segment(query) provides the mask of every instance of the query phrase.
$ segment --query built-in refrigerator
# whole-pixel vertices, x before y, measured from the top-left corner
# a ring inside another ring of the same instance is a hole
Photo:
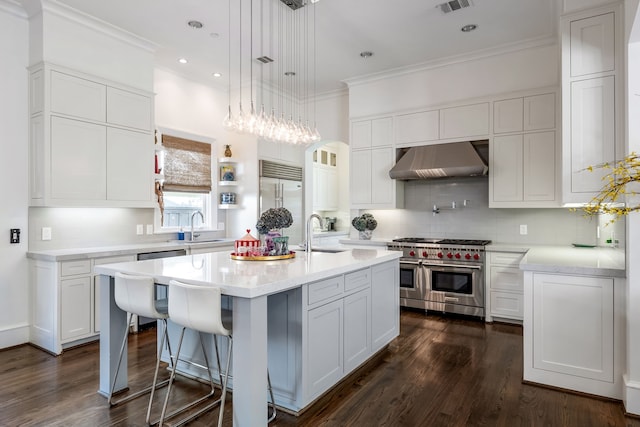
[[[294,166],[286,165],[264,160],[260,160],[260,191],[259,204],[260,214],[271,208],[284,207],[290,211],[293,218],[293,224],[288,228],[283,230],[283,234],[289,237],[289,245],[296,245],[302,242],[304,238],[303,232],[304,228],[303,177],[302,168]]]

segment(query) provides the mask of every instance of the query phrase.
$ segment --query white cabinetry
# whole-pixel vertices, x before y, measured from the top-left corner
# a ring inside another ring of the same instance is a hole
[[[395,163],[395,149],[392,145],[393,129],[393,118],[388,117],[379,119],[351,122],[350,181],[351,209],[390,209],[403,207],[404,195],[402,182],[390,178],[388,173]]]
[[[278,162],[284,162],[301,167],[305,166],[304,165],[305,146],[301,145],[282,144],[264,140],[260,140],[258,144],[258,155],[259,159],[272,160]]]
[[[617,399],[622,398],[622,373],[624,356],[623,335],[624,305],[623,301],[624,279],[601,277],[541,273],[526,271],[525,278],[524,380]]]
[[[439,111],[435,110],[399,115],[394,117],[394,142],[397,144],[409,144],[439,140]]]
[[[69,261],[60,263],[60,280],[59,284],[60,300],[60,342],[63,343],[76,339],[82,338],[91,334],[91,315],[92,311],[91,296],[91,287],[90,264],[89,260],[81,261]]]
[[[31,206],[86,206],[153,207],[153,133],[153,111],[152,94],[123,86],[71,70],[41,62],[30,69],[30,200]]]
[[[489,193],[490,207],[557,207],[559,203],[558,167],[556,159],[559,155],[559,148],[556,139],[556,100],[555,93],[541,94],[496,101],[494,105],[494,137],[490,144],[490,178]]]
[[[487,322],[493,319],[522,321],[524,316],[523,273],[519,268],[519,264],[524,254],[511,252],[489,252],[485,278],[488,298],[489,316],[487,316]]]
[[[480,137],[489,135],[489,103],[481,103],[477,104],[440,109],[440,139],[444,139],[474,137]]]
[[[313,210],[326,211],[338,209],[339,197],[340,189],[338,183],[338,162],[342,160],[338,158],[338,153],[334,150],[328,147],[324,147],[317,150],[313,153]]]
[[[588,203],[602,187],[601,178],[606,171],[587,172],[586,168],[615,160],[622,155],[623,127],[623,115],[615,111],[622,112],[624,77],[622,62],[622,12],[619,4],[585,11],[563,17],[561,22],[562,38],[563,144],[563,203]]]

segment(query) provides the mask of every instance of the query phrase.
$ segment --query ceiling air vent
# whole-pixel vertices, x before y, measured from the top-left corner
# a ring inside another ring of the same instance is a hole
[[[305,5],[303,0],[282,0],[280,1],[289,7],[293,10],[297,10]]]
[[[471,0],[452,0],[435,6],[438,8],[445,14],[469,7],[472,5]]]

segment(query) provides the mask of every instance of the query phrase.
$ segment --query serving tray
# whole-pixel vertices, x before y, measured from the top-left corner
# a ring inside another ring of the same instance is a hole
[[[231,259],[235,260],[252,261],[267,261],[278,260],[291,259],[295,257],[295,252],[291,251],[288,255],[277,255],[271,256],[267,255],[261,256],[253,256],[237,255],[234,251],[230,255]]]

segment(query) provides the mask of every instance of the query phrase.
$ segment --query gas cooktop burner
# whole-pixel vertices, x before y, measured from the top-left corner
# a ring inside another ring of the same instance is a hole
[[[444,245],[465,245],[484,246],[492,242],[489,240],[457,239],[445,239],[429,238],[410,237],[406,238],[402,238],[394,239],[393,242],[402,243],[424,243]]]

